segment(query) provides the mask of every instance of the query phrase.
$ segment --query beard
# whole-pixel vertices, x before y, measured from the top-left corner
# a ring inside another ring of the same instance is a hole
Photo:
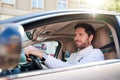
[[[87,40],[83,42],[78,40],[76,40],[75,43],[78,49],[79,48],[81,50],[89,46],[89,41]]]

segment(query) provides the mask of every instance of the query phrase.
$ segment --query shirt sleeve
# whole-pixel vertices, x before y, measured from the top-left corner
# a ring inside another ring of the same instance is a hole
[[[64,62],[59,59],[57,59],[49,55],[48,55],[47,59],[45,61],[46,66],[49,68],[56,68],[63,67],[70,66],[70,64],[66,62]]]

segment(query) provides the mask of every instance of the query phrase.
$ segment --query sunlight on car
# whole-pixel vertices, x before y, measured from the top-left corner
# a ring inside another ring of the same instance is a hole
[[[85,0],[87,5],[90,5],[91,7],[91,9],[99,9],[102,5],[103,7],[103,4],[107,1],[105,0]]]

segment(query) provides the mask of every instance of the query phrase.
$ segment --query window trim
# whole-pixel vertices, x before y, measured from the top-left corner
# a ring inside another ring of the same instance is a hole
[[[55,52],[54,57],[57,58],[58,58],[58,56],[60,52],[62,45],[60,41],[55,41],[58,42],[58,45]]]
[[[107,61],[108,60],[100,62],[91,64],[88,64],[88,63],[84,65],[84,63],[81,67],[81,65],[76,65],[68,67],[59,68],[51,69],[53,70],[50,69],[46,70],[42,70],[27,72],[21,73],[13,75],[8,75],[8,77],[10,77],[12,79],[19,79],[23,78],[23,79],[27,78],[31,76],[35,76],[33,77],[42,75],[53,74],[67,71],[76,70],[88,68],[92,69],[90,68],[95,68],[97,64],[98,67],[104,66],[108,65],[106,66],[109,66],[109,64],[117,64],[118,63],[119,65],[120,61],[120,60],[116,59],[117,60],[113,60]]]

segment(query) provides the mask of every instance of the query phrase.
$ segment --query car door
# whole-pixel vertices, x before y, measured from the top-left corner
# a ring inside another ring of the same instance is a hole
[[[80,65],[68,67],[61,68],[51,69],[39,71],[35,71],[26,73],[18,74],[17,75],[9,76],[11,78],[15,80],[39,80],[37,79],[44,80],[48,80],[46,79],[53,80],[62,80],[60,79],[69,80],[119,80],[120,78],[119,73],[120,75],[119,65],[120,67],[120,60],[112,60],[114,61],[109,61],[97,63],[84,65]]]

